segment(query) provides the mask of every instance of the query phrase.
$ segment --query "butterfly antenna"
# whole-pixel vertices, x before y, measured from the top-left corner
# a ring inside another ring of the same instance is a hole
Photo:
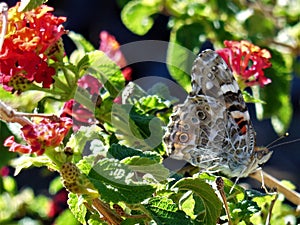
[[[289,133],[286,133],[280,137],[272,142],[266,146],[269,150],[270,149],[284,145],[293,143],[298,142],[300,141],[300,138],[298,138],[294,140],[281,143],[274,145],[272,145],[280,140],[285,138],[289,136]]]
[[[285,134],[276,139],[266,146],[266,148],[271,149],[269,148],[274,148],[276,146],[284,144],[285,143],[283,143],[276,145],[272,145],[279,141],[289,136],[289,133],[286,132]]]

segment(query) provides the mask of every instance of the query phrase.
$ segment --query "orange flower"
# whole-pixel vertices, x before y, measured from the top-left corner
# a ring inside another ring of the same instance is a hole
[[[50,12],[54,9],[43,4],[32,11],[20,12],[18,10],[20,3],[15,4],[17,5],[8,10],[8,24],[7,31],[0,56],[0,82],[7,91],[23,91],[9,85],[9,81],[15,76],[21,76],[31,82],[43,83],[42,84],[44,88],[49,88],[53,81],[52,77],[56,72],[54,68],[48,65],[48,59],[56,60],[62,58],[60,50],[55,53],[53,52],[53,48],[60,40],[62,35],[66,33],[62,23],[66,21],[66,18],[62,17],[56,17]]]

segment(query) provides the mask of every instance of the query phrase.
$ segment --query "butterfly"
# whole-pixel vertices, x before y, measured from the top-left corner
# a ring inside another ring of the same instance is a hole
[[[198,55],[193,64],[191,75],[191,80],[192,90],[187,97],[183,104],[176,105],[174,108],[167,126],[167,131],[163,138],[165,144],[167,149],[167,154],[172,158],[180,160],[184,160],[199,168],[203,171],[212,173],[216,172],[220,172],[230,177],[246,177],[257,169],[262,164],[269,160],[273,152],[265,148],[256,147],[255,135],[256,136],[243,95],[231,71],[226,63],[217,53],[212,50],[204,50]]]

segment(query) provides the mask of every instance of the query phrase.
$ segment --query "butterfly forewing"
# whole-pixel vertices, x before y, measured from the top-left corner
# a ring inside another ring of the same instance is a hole
[[[176,106],[171,117],[167,128],[168,130],[164,138],[167,148],[168,154],[173,158],[186,160],[192,164],[199,167],[203,170],[210,171],[219,171],[231,177],[239,177],[246,176],[251,172],[258,167],[259,161],[255,157],[254,151],[255,139],[255,132],[252,126],[247,108],[237,83],[234,78],[232,73],[223,59],[215,52],[211,50],[205,50],[198,55],[194,62],[191,75],[192,90],[183,104]]]

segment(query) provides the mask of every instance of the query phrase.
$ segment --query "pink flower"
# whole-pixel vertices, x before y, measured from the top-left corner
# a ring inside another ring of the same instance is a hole
[[[6,166],[2,166],[4,167],[0,168],[0,176],[3,177],[10,175],[9,174],[9,168]]]
[[[84,106],[77,102],[73,99],[70,100],[64,104],[63,109],[61,116],[63,116],[72,118],[73,122],[73,130],[76,131],[82,126],[88,126],[96,123],[96,120],[93,113],[88,109],[84,107]]]
[[[78,80],[77,85],[78,83],[78,86],[86,90],[92,95],[99,95],[99,91],[101,87],[102,89],[102,84],[94,77],[90,75],[86,75],[84,76]]]
[[[270,79],[264,76],[264,69],[269,68],[271,65],[270,61],[271,55],[269,51],[265,49],[261,49],[258,47],[247,41],[240,41],[242,42],[234,41],[224,41],[225,48],[217,51],[220,56],[224,59],[227,64],[232,70],[235,76],[239,82],[243,82],[244,86],[250,86],[259,85],[262,87],[270,83],[271,81]]]
[[[71,117],[73,121],[73,130],[76,131],[81,127],[79,126],[86,126],[91,125],[96,123],[96,120],[92,111],[91,111],[84,106],[73,99],[70,100],[64,104],[63,109],[61,116]],[[92,98],[91,99],[92,103],[96,104],[97,97],[99,96],[102,85],[97,79],[90,75],[86,75],[77,81],[79,87],[84,89],[87,90],[90,94]]]
[[[121,52],[119,43],[116,40],[114,36],[110,34],[106,31],[102,31],[99,36],[100,38],[100,45],[99,50],[103,51],[108,57],[112,60],[122,69],[122,73],[126,81],[130,81],[132,79],[131,77],[132,71],[130,67],[125,68],[123,68],[127,66],[127,63],[125,58],[122,52]]]
[[[55,121],[51,120],[48,118],[44,118],[36,124],[30,125],[26,125],[21,128],[23,138],[28,145],[23,145],[16,142],[15,143],[14,136],[9,137],[4,141],[4,146],[9,147],[9,151],[23,153],[35,153],[39,155],[43,154],[47,146],[48,147],[55,147],[60,145],[67,134],[69,130],[72,126],[72,120],[66,117],[62,117]]]

